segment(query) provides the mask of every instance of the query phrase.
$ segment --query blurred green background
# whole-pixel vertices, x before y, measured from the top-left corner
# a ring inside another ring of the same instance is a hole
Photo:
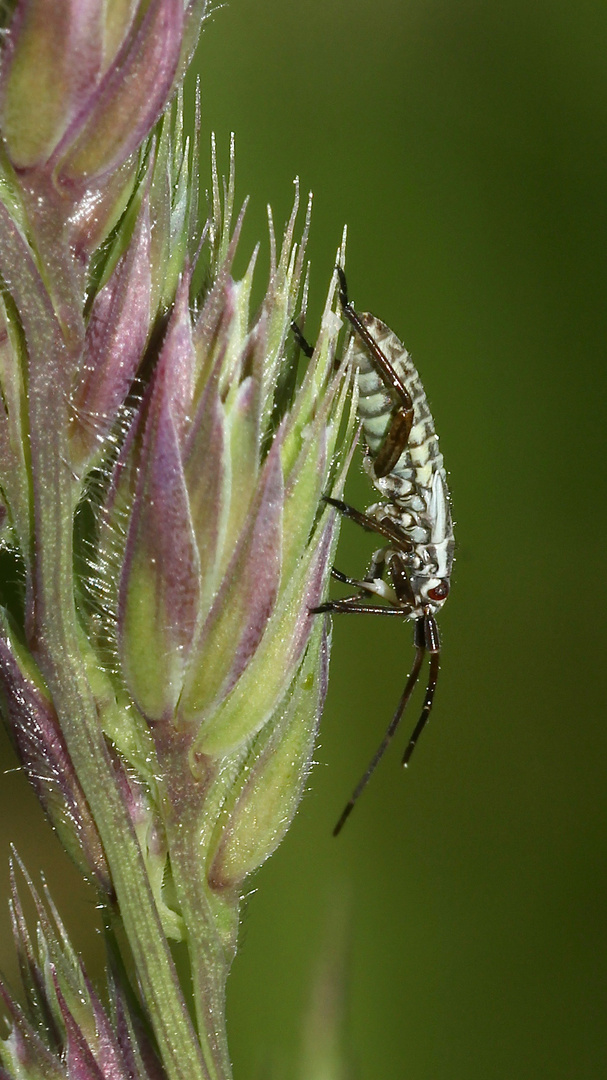
[[[267,201],[281,225],[291,204],[293,176],[314,191],[310,336],[314,335],[344,221],[349,226],[348,271],[352,299],[390,324],[413,352],[428,391],[451,480],[458,545],[452,595],[440,619],[445,653],[433,719],[405,776],[398,760],[418,706],[338,841],[330,830],[392,715],[412,658],[411,627],[369,618],[336,621],[329,697],[308,794],[285,845],[252,882],[243,915],[240,951],[229,984],[229,1024],[236,1079],[322,1080],[302,1070],[302,1033],[318,960],[330,941],[346,955],[344,1044],[352,1076],[362,1080],[528,1080],[593,1080],[607,1075],[607,840],[604,599],[606,510],[603,455],[606,381],[607,7],[594,1],[309,0],[295,4],[233,0],[208,20],[198,56],[202,82],[204,140],[214,128],[225,167],[230,130],[236,131],[238,196],[252,195],[242,257],[264,233]],[[14,840],[29,867],[45,866],[54,894],[88,959],[100,964],[101,946],[86,940],[95,901],[61,853],[18,772],[3,775],[0,865],[4,893],[9,842]],[[346,522],[338,564],[355,575],[365,567],[370,541]],[[1,967],[14,974],[6,904],[0,905]],[[347,495],[361,508],[374,499],[357,463]]]

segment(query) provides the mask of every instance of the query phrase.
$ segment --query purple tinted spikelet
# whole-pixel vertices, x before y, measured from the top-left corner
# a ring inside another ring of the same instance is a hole
[[[0,632],[0,693],[6,718],[20,758],[28,776],[45,810],[66,848],[87,876],[91,876],[102,892],[111,896],[111,879],[99,835],[68,753],[56,714],[41,676],[30,657],[25,656],[11,635],[7,622]]]
[[[107,281],[96,294],[91,309],[86,330],[82,366],[77,373],[71,399],[73,411],[70,445],[73,467],[78,468],[103,451],[106,440],[133,382],[143,354],[151,326],[151,296],[152,280],[150,260],[150,224],[148,199],[144,198],[130,242]]]
[[[102,0],[54,0],[51,19],[47,0],[19,0],[4,53],[0,84],[0,121],[11,161],[17,170],[42,170],[53,174],[58,184],[82,186],[118,169],[137,149],[157,121],[171,95],[181,55],[184,24],[183,0],[153,0],[106,5]]]
[[[20,963],[24,1007],[18,1006],[5,987],[0,986],[0,999],[10,1026],[10,1034],[0,1041],[0,1061],[5,1071],[3,1075],[45,1080],[165,1080],[165,1074],[153,1050],[114,979],[109,980],[110,1010],[104,1007],[75,952],[46,890],[42,901],[22,867],[27,892],[36,912],[36,934],[31,939],[12,868],[11,909],[15,944]]]

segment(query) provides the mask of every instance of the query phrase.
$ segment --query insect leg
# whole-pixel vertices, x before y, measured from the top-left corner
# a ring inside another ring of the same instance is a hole
[[[370,565],[364,580],[366,582],[372,582],[378,578],[383,579],[386,566],[386,560],[387,548],[382,548],[373,553]]]
[[[337,568],[333,567],[331,571],[331,576],[342,583],[350,585],[354,587],[360,586],[359,585],[358,579],[354,579],[338,570]]]
[[[413,423],[414,417],[413,401],[402,380],[366,326],[364,320],[355,310],[348,297],[347,282],[343,268],[336,266],[340,284],[340,300],[344,314],[364,344],[377,370],[388,389],[394,392],[398,403],[383,442],[373,462],[373,469],[377,478],[385,477],[393,470],[407,444]]]
[[[410,604],[408,595],[402,603],[400,593],[384,581],[384,572],[386,568],[386,554],[389,549],[383,548],[375,552],[372,558],[368,572],[363,579],[357,579],[347,575],[335,568],[331,571],[332,576],[343,584],[355,587],[358,591],[356,595],[346,598],[349,602],[359,601],[365,599],[369,602],[369,597],[385,600],[388,605],[402,611],[406,608],[414,606],[415,600],[412,595]]]
[[[383,580],[386,564],[386,555],[389,548],[382,548],[374,552],[366,575],[364,579],[355,579],[333,567],[331,571],[332,577],[344,584],[347,584],[358,588],[366,592],[376,592],[376,589],[370,587],[375,583],[377,579]]]
[[[362,512],[342,501],[323,494],[323,500],[341,513],[355,522],[367,531],[375,532],[391,540],[403,551],[411,549],[412,543],[396,523],[386,516],[381,521]]]
[[[357,588],[357,593],[334,601],[328,601],[317,607],[310,609],[311,613],[330,612],[336,613],[344,611],[359,613],[388,614],[397,614],[402,617],[408,614],[400,604],[395,604],[393,598],[385,593],[375,579],[363,580],[354,579],[333,569],[332,573],[335,578],[343,583]],[[379,598],[387,600],[387,605],[372,604],[369,601],[369,597]],[[366,599],[366,603],[360,603]]]
[[[408,702],[418,679],[425,652],[425,645],[416,639],[416,653],[412,669],[394,715],[387,729],[384,737],[367,769],[361,778],[337,823],[333,831],[334,837],[339,834],[349,816],[393,738],[399,725]]]
[[[403,406],[396,411],[393,415],[383,441],[372,463],[373,471],[378,479],[385,477],[393,471],[407,445],[414,418],[413,408],[407,408]]]
[[[357,594],[352,596],[333,601],[328,601],[316,607],[308,609],[311,614],[328,613],[340,613],[344,612],[360,614],[365,613],[381,615],[391,615],[401,617],[407,617],[409,612],[399,607],[391,607],[380,605],[361,603],[361,595]]]
[[[340,283],[340,301],[344,315],[351,324],[358,335],[364,343],[387,387],[394,391],[402,407],[406,410],[413,411],[413,401],[402,380],[377,343],[365,325],[362,318],[355,310],[348,298],[347,285],[345,274],[342,268],[338,266],[336,268]]]

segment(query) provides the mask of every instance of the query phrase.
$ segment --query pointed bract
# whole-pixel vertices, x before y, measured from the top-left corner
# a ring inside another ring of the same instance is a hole
[[[142,359],[150,328],[151,309],[150,230],[148,202],[145,198],[130,244],[107,282],[96,295],[88,322],[82,363],[72,395],[71,460],[75,470],[80,468],[105,449],[107,437],[116,421]]]
[[[179,715],[180,719],[187,723],[199,718],[212,703],[217,704],[228,692],[241,675],[263,636],[276,599],[281,569],[283,485],[279,446],[276,444],[268,455],[253,506],[214,604],[191,654]]]
[[[16,936],[18,949],[22,952],[24,940],[30,964],[36,971],[36,1002],[26,988],[26,1009],[21,1009],[0,983],[0,995],[10,1026],[10,1034],[0,1040],[0,1059],[10,1080],[166,1080],[158,1060],[113,980],[110,981],[110,993],[114,1006],[114,1017],[106,1012],[73,947],[46,890],[42,901],[22,865],[18,863],[37,916],[36,947],[32,946],[23,915],[13,872],[12,879],[12,905],[18,913]]]
[[[308,773],[327,686],[328,650],[325,627],[317,623],[307,650],[306,656],[296,677],[286,706],[282,705],[274,723],[272,719],[256,741],[227,802],[210,845],[210,869],[207,880],[214,890],[240,887],[245,877],[257,869],[276,848],[287,831],[301,799]]]
[[[171,718],[182,689],[185,668],[198,617],[200,582],[199,560],[183,467],[180,439],[186,420],[186,411],[191,394],[190,384],[193,355],[186,282],[169,326],[146,408],[138,482],[132,508],[121,583],[119,626],[120,651],[127,683],[139,708],[148,719],[156,721]]]
[[[183,35],[183,0],[149,0],[141,20],[135,24],[84,110],[71,124],[56,152],[56,169],[59,182],[68,185],[97,180],[118,167],[134,153],[160,116],[169,99],[177,71]]]
[[[48,160],[74,116],[83,110],[95,89],[101,70],[103,42],[103,7],[98,0],[53,0],[53,18],[48,17],[48,3],[44,0],[19,0],[12,23],[3,65],[1,85],[0,121],[12,161],[19,169],[30,168]],[[34,77],[37,83],[34,97]]]
[[[182,77],[181,60],[185,48],[190,50],[203,13],[193,20],[189,10],[187,21],[188,46],[184,41],[185,19],[183,0],[113,0],[53,0],[53,18],[48,18],[48,0],[18,0],[4,51],[0,90],[0,122],[12,162],[18,170],[51,170],[61,184],[81,189],[120,167],[138,148],[166,107],[177,79]]]
[[[67,750],[55,710],[44,687],[42,678],[31,659],[27,659],[10,638],[7,622],[0,635],[0,690],[5,712],[15,744],[27,774],[60,838],[74,859],[108,896],[112,892],[109,872],[99,834]]]

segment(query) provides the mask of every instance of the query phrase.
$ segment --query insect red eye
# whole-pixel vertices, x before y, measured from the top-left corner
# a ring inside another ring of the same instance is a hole
[[[442,581],[437,586],[432,589],[428,590],[428,596],[431,600],[438,601],[442,601],[448,596],[449,590],[448,582]]]

